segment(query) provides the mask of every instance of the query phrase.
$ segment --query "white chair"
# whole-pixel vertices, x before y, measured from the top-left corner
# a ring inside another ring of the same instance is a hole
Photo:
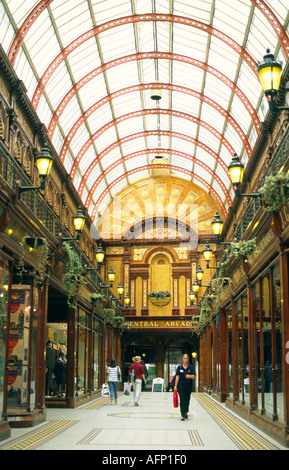
[[[160,385],[161,391],[162,392],[164,392],[164,379],[162,378],[155,378],[154,380],[153,378],[152,385],[152,392],[154,392],[154,386],[156,385]],[[157,389],[159,388],[158,386]]]

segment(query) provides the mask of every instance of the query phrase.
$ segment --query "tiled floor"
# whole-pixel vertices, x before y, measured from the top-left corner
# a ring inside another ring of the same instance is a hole
[[[173,409],[173,393],[162,393],[142,392],[139,408],[133,405],[133,396],[119,395],[118,405],[110,405],[108,398],[100,398],[89,404],[77,409],[47,409],[47,421],[37,427],[27,430],[12,429],[10,438],[0,443],[0,450],[66,450],[137,451],[161,451],[165,453],[174,451],[213,450],[288,450],[261,432],[256,430],[210,397],[203,394],[192,394],[189,415],[189,419],[184,422],[180,420],[179,409]]]

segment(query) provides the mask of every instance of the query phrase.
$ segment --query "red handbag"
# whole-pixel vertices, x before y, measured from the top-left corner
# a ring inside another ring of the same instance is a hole
[[[177,390],[174,390],[173,395],[173,404],[174,408],[177,408],[178,406],[178,394]]]

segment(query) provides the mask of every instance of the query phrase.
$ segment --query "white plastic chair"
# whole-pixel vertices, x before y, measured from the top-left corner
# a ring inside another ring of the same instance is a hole
[[[161,392],[164,392],[164,379],[162,378],[155,378],[154,380],[153,378],[152,385],[152,392],[154,392],[154,385],[161,385]]]

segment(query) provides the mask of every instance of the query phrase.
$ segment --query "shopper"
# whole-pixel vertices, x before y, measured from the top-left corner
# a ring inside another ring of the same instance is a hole
[[[110,393],[110,403],[112,406],[113,402],[113,397],[115,400],[114,404],[117,404],[117,394],[118,384],[121,380],[121,369],[116,364],[116,362],[113,358],[110,363],[110,365],[107,369],[107,381]]]
[[[192,391],[192,381],[195,377],[195,370],[193,366],[189,362],[189,358],[188,354],[183,354],[183,362],[177,368],[176,373],[176,377],[174,390],[178,391],[180,399],[180,409],[182,418],[180,419],[183,421],[188,418],[188,413],[191,393]]]
[[[130,374],[133,370],[134,372],[135,377],[134,388],[133,386],[134,392],[134,404],[135,406],[139,406],[138,404],[141,393],[142,383],[142,378],[144,381],[144,383],[146,383],[145,372],[143,367],[141,364],[141,358],[140,356],[136,356],[133,358],[135,363],[131,364],[130,368],[128,372]]]
[[[66,387],[67,369],[65,360],[63,352],[59,352],[59,357],[55,364],[55,371],[54,371],[56,383],[57,383],[57,392],[58,396],[64,396],[65,388]]]

